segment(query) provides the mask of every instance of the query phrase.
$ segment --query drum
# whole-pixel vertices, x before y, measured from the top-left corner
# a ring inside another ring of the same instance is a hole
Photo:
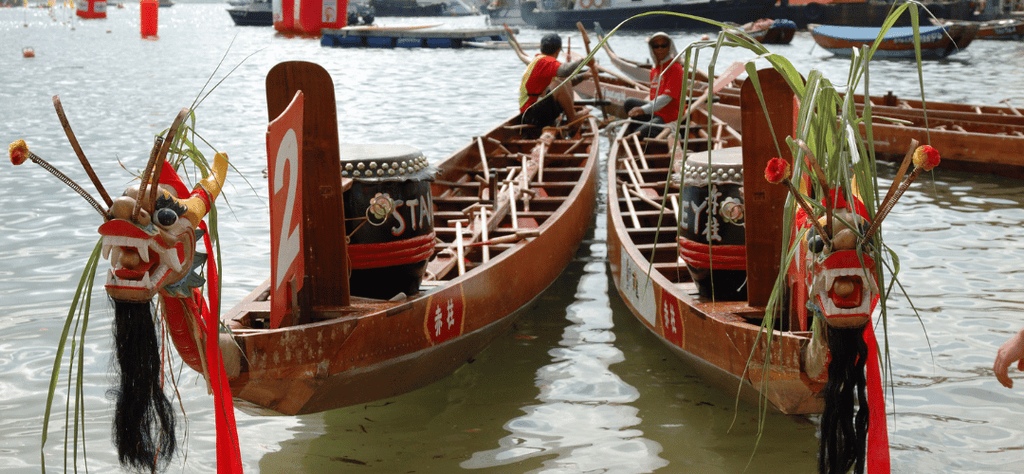
[[[679,247],[680,257],[684,262],[701,296],[718,300],[737,301],[746,300],[746,258],[744,217],[742,152],[740,146],[712,151],[709,163],[709,152],[693,153],[686,159],[682,174]]]
[[[420,151],[412,147],[392,144],[344,145],[340,147],[342,178],[352,178],[352,185],[344,194],[345,227],[349,240],[348,249],[351,273],[349,290],[353,296],[381,299],[390,299],[399,294],[411,295],[418,292],[427,261],[434,251],[435,243],[430,185],[435,172]]]

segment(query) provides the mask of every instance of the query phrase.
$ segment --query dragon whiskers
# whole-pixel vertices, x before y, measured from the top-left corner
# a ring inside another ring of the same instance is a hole
[[[12,164],[19,165],[29,159],[56,177],[81,196],[107,220],[108,213],[98,201],[72,179],[58,170],[45,160],[29,150],[27,145],[24,140],[18,140],[10,145],[9,152]]]

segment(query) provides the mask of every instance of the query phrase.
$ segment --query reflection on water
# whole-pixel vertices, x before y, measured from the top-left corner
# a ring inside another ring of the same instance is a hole
[[[545,458],[543,467],[527,472],[616,472],[647,473],[669,463],[658,456],[662,449],[660,444],[642,437],[642,431],[630,428],[640,423],[638,409],[628,404],[639,398],[640,393],[609,369],[611,365],[624,360],[624,355],[614,344],[612,314],[608,299],[608,282],[603,261],[586,265],[587,273],[580,279],[575,302],[567,310],[566,317],[572,324],[566,328],[559,347],[550,351],[552,362],[537,371],[536,383],[541,392],[536,399],[543,403],[523,407],[524,415],[508,421],[504,426],[511,433],[498,441],[499,448],[473,454],[471,459],[460,465],[465,468],[480,468],[518,463],[529,458]]]

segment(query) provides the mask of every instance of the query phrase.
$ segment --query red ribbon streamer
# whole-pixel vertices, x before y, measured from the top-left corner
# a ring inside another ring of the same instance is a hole
[[[196,302],[202,303],[201,324],[205,325],[206,338],[207,372],[211,376],[210,385],[213,391],[216,416],[217,463],[218,473],[239,474],[243,472],[240,455],[240,450],[233,407],[233,401],[219,346],[219,287],[217,267],[215,262],[211,237],[205,222],[200,222],[199,228],[204,231],[204,245],[208,256],[207,265],[207,291],[209,304],[203,299],[201,289],[194,289],[195,300],[182,300],[191,307],[196,306]],[[209,207],[210,199],[205,189],[199,187],[190,194],[174,168],[165,160],[159,183],[171,185],[180,196],[199,195]],[[199,310],[191,313],[198,314]],[[215,313],[210,308],[216,309]]]
[[[217,468],[219,473],[242,473],[239,443],[234,415],[233,400],[219,345],[219,289],[217,268],[215,263],[212,243],[205,222],[201,222],[199,228],[205,231],[204,238],[205,249],[209,257],[207,261],[207,289],[209,304],[204,303],[202,313],[203,321],[206,326],[206,347],[208,370],[215,403],[216,421]],[[215,312],[209,308],[214,308]]]
[[[867,395],[869,410],[869,422],[866,461],[867,474],[887,474],[891,473],[889,447],[887,431],[884,394],[881,378],[877,343],[870,319],[863,333],[864,339],[868,349],[866,368]]]

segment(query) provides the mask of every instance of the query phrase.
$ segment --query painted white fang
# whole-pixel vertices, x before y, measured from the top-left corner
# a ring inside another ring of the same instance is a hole
[[[117,246],[113,246],[109,252],[110,256],[109,260],[112,267],[117,268],[121,268],[120,259],[122,252],[121,247]]]
[[[176,272],[180,272],[182,269],[182,262],[178,260],[177,252],[169,251],[161,254],[161,262],[166,263],[166,265]]]

